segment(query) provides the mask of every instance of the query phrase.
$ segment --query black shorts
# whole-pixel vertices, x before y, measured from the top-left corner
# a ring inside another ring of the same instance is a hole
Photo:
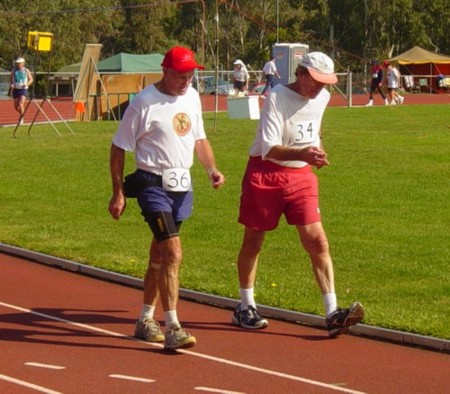
[[[13,89],[12,96],[15,99],[21,97],[19,96],[23,96],[27,97],[28,95],[28,89]]]

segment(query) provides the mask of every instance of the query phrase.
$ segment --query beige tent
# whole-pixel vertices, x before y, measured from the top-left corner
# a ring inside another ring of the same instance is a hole
[[[399,68],[401,75],[410,76],[412,85],[425,92],[443,92],[445,88],[442,84],[446,77],[450,77],[450,56],[431,52],[415,45],[414,47],[403,53],[388,60],[391,62],[395,62],[399,64]]]
[[[450,64],[450,56],[445,55],[431,52],[422,48],[418,46],[414,46],[414,47],[405,52],[394,57],[388,60],[390,61],[397,62],[401,65],[418,64],[426,64],[430,63],[437,64]]]

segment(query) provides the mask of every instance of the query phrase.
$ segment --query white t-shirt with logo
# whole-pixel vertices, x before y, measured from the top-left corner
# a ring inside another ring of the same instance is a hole
[[[302,149],[311,146],[320,147],[320,130],[323,114],[330,99],[330,94],[326,89],[322,89],[318,96],[313,99],[309,99],[302,96],[283,85],[279,83],[271,92],[265,101],[260,122],[257,129],[255,139],[250,150],[250,156],[260,156],[264,159],[270,150],[277,145]],[[296,168],[305,167],[308,163],[301,161],[281,161],[273,159],[266,159],[283,166]]]
[[[135,97],[125,112],[118,129],[113,139],[113,144],[127,151],[135,152],[135,157],[137,168],[162,176],[163,169],[178,168],[188,169],[193,165],[195,141],[206,138],[204,127],[200,98],[195,88],[189,87],[185,95],[173,96],[160,93],[154,85],[150,85]]]

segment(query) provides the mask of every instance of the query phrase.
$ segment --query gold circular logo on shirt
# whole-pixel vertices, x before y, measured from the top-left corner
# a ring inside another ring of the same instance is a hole
[[[175,131],[178,135],[183,136],[187,134],[190,131],[191,127],[191,121],[189,117],[186,113],[179,113],[174,117],[173,122],[173,127]]]

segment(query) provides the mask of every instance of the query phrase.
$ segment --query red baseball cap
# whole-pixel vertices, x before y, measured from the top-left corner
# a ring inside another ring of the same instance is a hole
[[[194,53],[190,50],[184,47],[179,46],[175,46],[166,53],[162,63],[162,67],[169,68],[174,70],[178,72],[187,72],[196,69],[204,69],[205,67],[197,63],[194,56]]]

